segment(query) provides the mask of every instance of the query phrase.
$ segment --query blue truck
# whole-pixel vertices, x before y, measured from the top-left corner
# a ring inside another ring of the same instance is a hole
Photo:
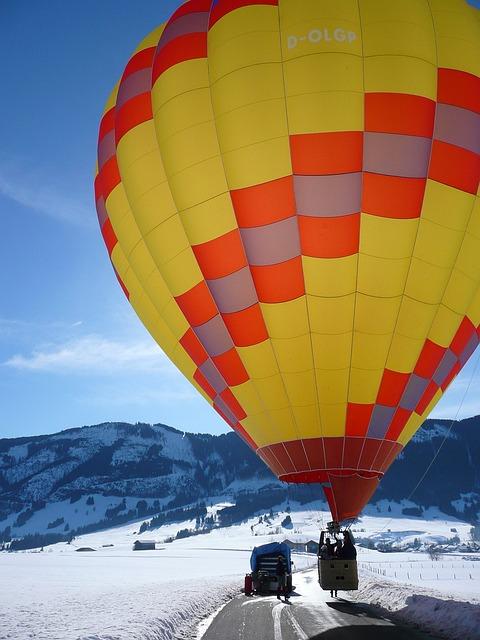
[[[289,594],[292,590],[292,570],[291,551],[289,546],[284,543],[278,543],[274,542],[263,545],[254,548],[251,555],[250,562],[253,591],[260,594],[268,594],[273,592],[277,593],[278,583],[276,573],[276,566],[278,561],[278,557],[282,556],[286,569],[286,589]]]

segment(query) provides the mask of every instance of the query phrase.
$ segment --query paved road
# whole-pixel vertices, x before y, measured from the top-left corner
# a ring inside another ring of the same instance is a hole
[[[263,597],[255,596],[251,597],[239,596],[234,599],[216,616],[201,640],[432,640],[432,638],[411,628],[399,626],[384,618],[377,616],[366,606],[353,603],[341,598],[335,599],[330,598],[328,593],[321,591],[316,580],[315,572],[309,571],[295,575],[296,592],[290,599],[291,605],[278,601],[275,596]]]

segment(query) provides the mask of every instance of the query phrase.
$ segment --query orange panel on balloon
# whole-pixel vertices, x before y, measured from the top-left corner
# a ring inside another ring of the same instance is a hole
[[[201,281],[200,283],[185,293],[175,298],[179,307],[184,314],[186,318],[192,326],[198,326],[203,324],[215,316],[218,312],[216,307],[205,281]]]
[[[299,175],[321,175],[347,173],[354,173],[362,170],[363,143],[363,132],[339,132],[293,135],[290,139],[293,173]]]
[[[472,194],[476,194],[480,178],[480,155],[469,150],[444,142],[434,139],[429,173],[429,177],[434,180]]]
[[[192,329],[188,329],[188,330],[180,340],[180,343],[185,350],[195,363],[198,367],[202,364],[208,359],[208,355],[205,349],[196,335]]]
[[[236,386],[245,382],[249,379],[247,372],[235,349],[232,349],[222,354],[211,358],[229,386]]]
[[[477,330],[469,318],[465,317],[462,322],[454,337],[450,346],[450,349],[458,356],[460,356],[463,350],[474,333]]]
[[[231,197],[239,227],[255,227],[267,225],[292,216],[296,210],[292,176],[287,176],[276,180],[253,186],[231,191]]]
[[[224,16],[237,9],[254,5],[270,5],[275,6],[278,4],[278,0],[218,0],[213,2],[211,6],[210,27],[212,27]]]
[[[120,173],[119,173],[117,161],[114,155],[110,160],[108,160],[102,168],[100,175],[101,175],[101,180],[103,192],[103,195],[106,200],[115,187],[119,185],[121,181]]]
[[[143,93],[129,100],[116,114],[116,127],[115,131],[117,144],[125,134],[135,127],[144,122],[152,119],[153,115],[152,110],[150,93]]]
[[[416,136],[432,137],[434,128],[435,102],[425,97],[398,93],[366,93],[365,98],[365,130],[371,132],[393,133]]]
[[[125,68],[122,78],[122,80],[136,72],[146,68],[151,68],[153,61],[156,47],[150,47],[140,51],[132,57]]]
[[[110,108],[104,115],[101,121],[99,132],[99,143],[103,139],[108,132],[113,130],[115,125],[115,108]]]
[[[230,390],[231,389],[225,389],[220,395],[234,414],[238,420],[242,420],[246,417],[246,413]]]
[[[259,304],[255,304],[248,308],[240,311],[221,315],[235,345],[239,347],[243,347],[253,345],[262,342],[268,338],[268,334]]]
[[[427,378],[432,377],[445,353],[446,349],[427,339],[421,353],[418,361],[414,370],[417,375]]]
[[[401,373],[386,369],[383,376],[377,399],[377,403],[388,406],[395,406],[399,403],[409,378],[409,374]]]
[[[183,61],[199,58],[204,58],[207,54],[207,46],[206,35],[203,33],[191,33],[177,38],[173,41],[162,48],[160,55],[156,56],[153,68],[152,82],[155,83],[159,76],[168,69]]]
[[[396,440],[403,430],[412,413],[412,412],[406,409],[399,407],[396,412],[390,424],[389,430],[387,432],[386,437],[392,440]]]
[[[260,302],[271,303],[276,303],[290,301],[304,295],[305,291],[301,259],[300,255],[299,257],[275,265],[257,266],[252,266],[251,271]]]
[[[360,214],[355,214],[346,216],[328,217],[298,216],[302,254],[307,256],[325,258],[340,258],[358,253],[359,248]]]
[[[207,279],[214,279],[223,277],[232,273],[247,265],[240,234],[238,229],[235,229],[224,235],[201,244],[192,246],[193,251],[204,276]]]
[[[108,217],[102,228],[102,234],[110,257],[114,248],[117,243],[117,238],[114,231],[110,221]]]
[[[364,179],[362,210],[367,213],[388,218],[406,219],[420,217],[426,180],[422,178],[412,178],[368,173],[364,173]]]
[[[347,409],[346,428],[346,434],[349,436],[364,436],[367,431],[374,405],[372,404],[368,404],[348,403]]]
[[[212,0],[190,0],[190,2],[186,2],[179,6],[177,10],[172,14],[171,21],[174,21],[182,17],[191,15],[192,13],[201,12],[209,12],[212,6]]]
[[[453,105],[480,113],[480,77],[474,75],[466,72],[453,69],[440,68],[438,71],[438,102]]]

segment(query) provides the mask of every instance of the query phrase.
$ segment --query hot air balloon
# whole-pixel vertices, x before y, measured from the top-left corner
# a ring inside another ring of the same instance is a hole
[[[241,436],[282,481],[322,484],[335,522],[358,516],[383,476],[477,347],[480,333],[480,11],[463,0],[189,0],[138,46],[107,103],[100,125],[95,193],[100,226],[117,278],[137,314],[161,348],[220,415]]]

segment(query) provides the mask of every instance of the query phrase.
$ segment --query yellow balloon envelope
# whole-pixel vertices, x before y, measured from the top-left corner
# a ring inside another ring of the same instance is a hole
[[[371,496],[380,479],[479,344],[480,304],[480,11],[461,0],[189,0],[139,45],[106,106],[100,127],[95,193],[101,230],[118,279],[135,310],[157,343],[213,407],[283,481],[322,483],[335,521],[356,516]]]

